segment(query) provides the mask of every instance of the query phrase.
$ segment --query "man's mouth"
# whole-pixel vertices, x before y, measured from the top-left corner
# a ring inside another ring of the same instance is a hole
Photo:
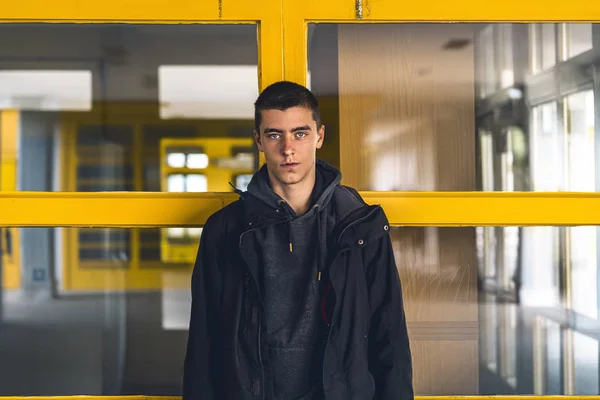
[[[289,163],[284,163],[280,165],[283,167],[288,169],[297,167],[300,164],[298,163],[291,162]]]

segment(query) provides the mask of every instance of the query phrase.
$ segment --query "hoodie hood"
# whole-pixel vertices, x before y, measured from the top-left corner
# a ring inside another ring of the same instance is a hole
[[[317,208],[323,210],[330,202],[336,187],[341,181],[342,175],[339,170],[321,160],[317,159],[315,168],[316,174],[315,185],[311,197],[311,203],[310,208],[305,215],[310,213],[313,209]],[[298,218],[293,209],[278,195],[272,190],[268,175],[267,165],[265,164],[255,173],[248,186],[247,192],[264,203],[270,208],[277,210],[283,207],[291,218]]]

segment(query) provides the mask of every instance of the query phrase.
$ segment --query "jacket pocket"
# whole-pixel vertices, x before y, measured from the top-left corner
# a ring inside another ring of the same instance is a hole
[[[334,383],[332,390],[335,399],[342,398],[350,400],[373,400],[376,392],[375,382],[374,378],[368,369],[367,363],[357,359],[353,359],[346,369],[341,372],[334,374]]]

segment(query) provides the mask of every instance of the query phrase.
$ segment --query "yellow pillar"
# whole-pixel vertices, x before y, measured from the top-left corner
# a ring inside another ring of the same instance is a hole
[[[0,110],[0,191],[17,191],[17,184],[18,147],[19,129],[19,110]],[[21,285],[20,256],[19,245],[19,228],[0,228],[0,236],[2,252],[2,285],[4,289],[18,289]]]

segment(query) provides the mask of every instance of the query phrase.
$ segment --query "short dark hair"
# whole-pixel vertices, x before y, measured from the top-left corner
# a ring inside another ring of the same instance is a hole
[[[262,118],[262,111],[271,109],[284,110],[294,107],[304,107],[312,112],[313,119],[317,125],[318,130],[321,126],[321,118],[317,99],[311,91],[302,85],[288,81],[280,81],[270,85],[261,92],[254,104],[255,110],[255,126],[256,132],[260,133],[259,128]]]

